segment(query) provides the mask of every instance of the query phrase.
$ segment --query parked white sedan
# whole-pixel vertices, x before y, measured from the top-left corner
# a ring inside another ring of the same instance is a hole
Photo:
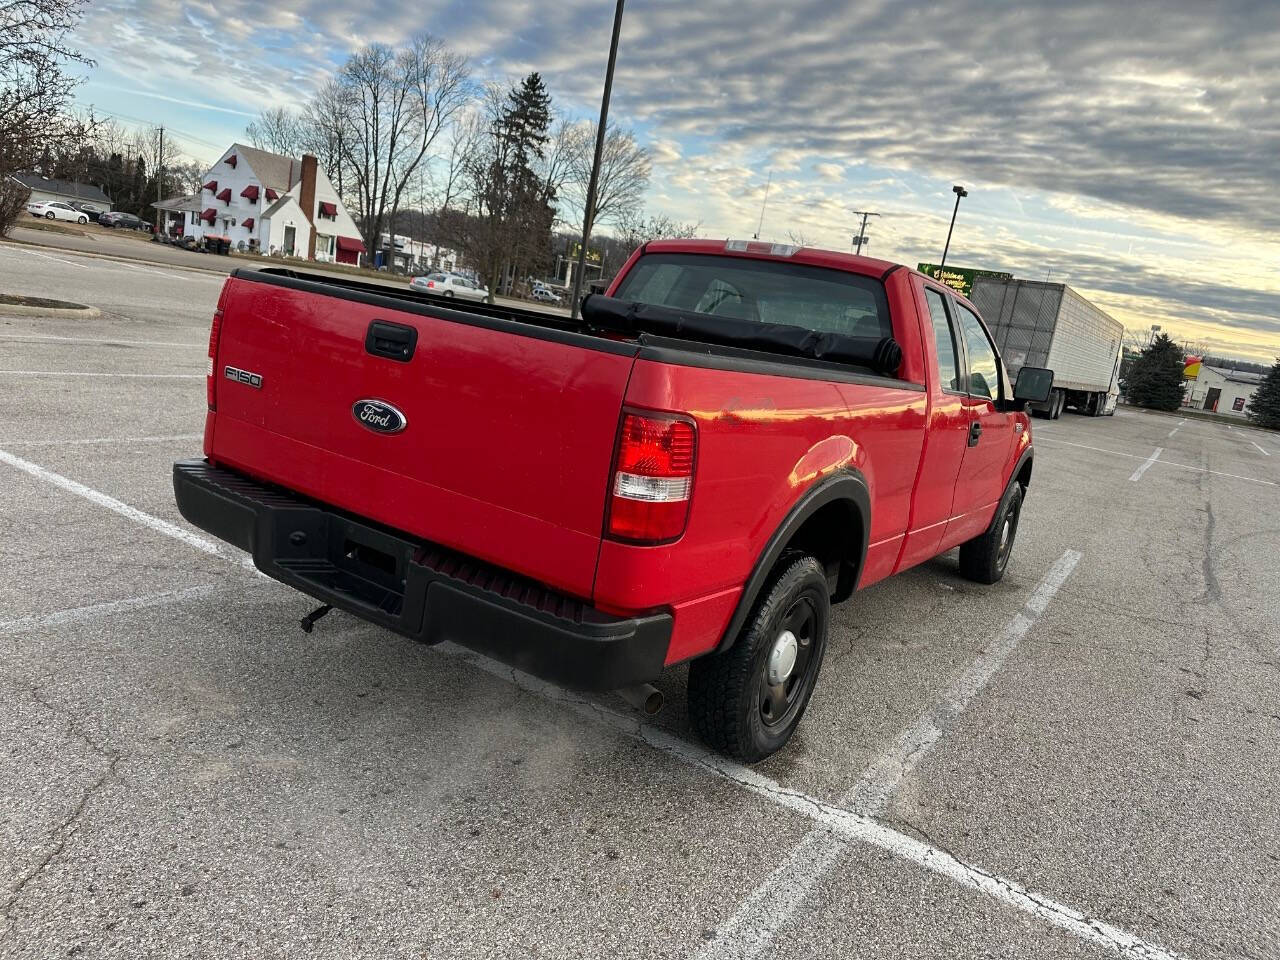
[[[31,215],[51,220],[64,220],[81,224],[87,224],[89,220],[88,214],[73,207],[67,203],[59,201],[40,201],[27,204],[27,210]]]
[[[456,297],[474,300],[484,300],[490,295],[486,288],[469,279],[456,274],[435,273],[411,278],[410,284],[413,289],[440,296],[451,298]]]

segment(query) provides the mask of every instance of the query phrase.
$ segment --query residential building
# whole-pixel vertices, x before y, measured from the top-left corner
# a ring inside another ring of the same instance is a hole
[[[232,145],[204,175],[197,210],[185,209],[184,233],[200,241],[206,236],[229,238],[233,249],[358,265],[365,248],[360,232],[315,157],[306,153],[300,160],[237,143]]]
[[[1183,402],[1184,407],[1243,417],[1264,375],[1202,364],[1195,380],[1188,381],[1188,387]]]
[[[39,202],[56,200],[76,204],[88,204],[98,213],[112,211],[112,199],[97,186],[74,181],[46,178],[38,173],[24,172],[11,175],[13,179],[31,191],[29,202]]]

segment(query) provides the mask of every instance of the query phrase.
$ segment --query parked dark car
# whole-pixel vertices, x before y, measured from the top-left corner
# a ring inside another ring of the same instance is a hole
[[[83,213],[92,221],[97,221],[105,212],[101,206],[90,202],[75,201],[70,204],[73,208]]]
[[[103,226],[115,228],[124,228],[136,230],[151,230],[151,225],[134,215],[120,211],[114,211],[100,215],[98,222]]]

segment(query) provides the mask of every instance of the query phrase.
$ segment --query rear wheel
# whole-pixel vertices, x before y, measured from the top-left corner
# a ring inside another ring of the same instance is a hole
[[[1065,392],[1061,391],[1054,391],[1054,400],[1051,418],[1055,420],[1059,419],[1065,407],[1066,399]]]
[[[447,298],[453,298],[455,295],[454,291],[450,290],[445,290],[442,295]]]
[[[49,220],[53,220],[57,217],[53,211],[46,211],[45,218]]]
[[[962,545],[959,556],[960,573],[967,579],[986,584],[993,584],[1001,580],[1005,573],[1017,531],[1023,497],[1022,485],[1015,481],[1000,505],[992,526],[982,535]]]
[[[830,600],[825,572],[820,562],[812,556],[794,555],[780,565],[731,649],[695,660],[690,666],[688,684],[689,714],[694,729],[709,746],[740,760],[753,763],[774,753],[789,741],[804,713],[811,696],[826,649],[830,619]]]

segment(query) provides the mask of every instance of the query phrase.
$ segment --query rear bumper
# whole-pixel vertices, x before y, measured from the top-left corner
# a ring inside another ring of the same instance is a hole
[[[251,553],[261,572],[335,607],[423,642],[452,641],[555,683],[582,690],[608,690],[653,680],[662,672],[672,631],[672,617],[664,613],[624,618],[609,615],[510,572],[366,521],[197,458],[173,464],[174,493],[181,514],[197,527]]]

